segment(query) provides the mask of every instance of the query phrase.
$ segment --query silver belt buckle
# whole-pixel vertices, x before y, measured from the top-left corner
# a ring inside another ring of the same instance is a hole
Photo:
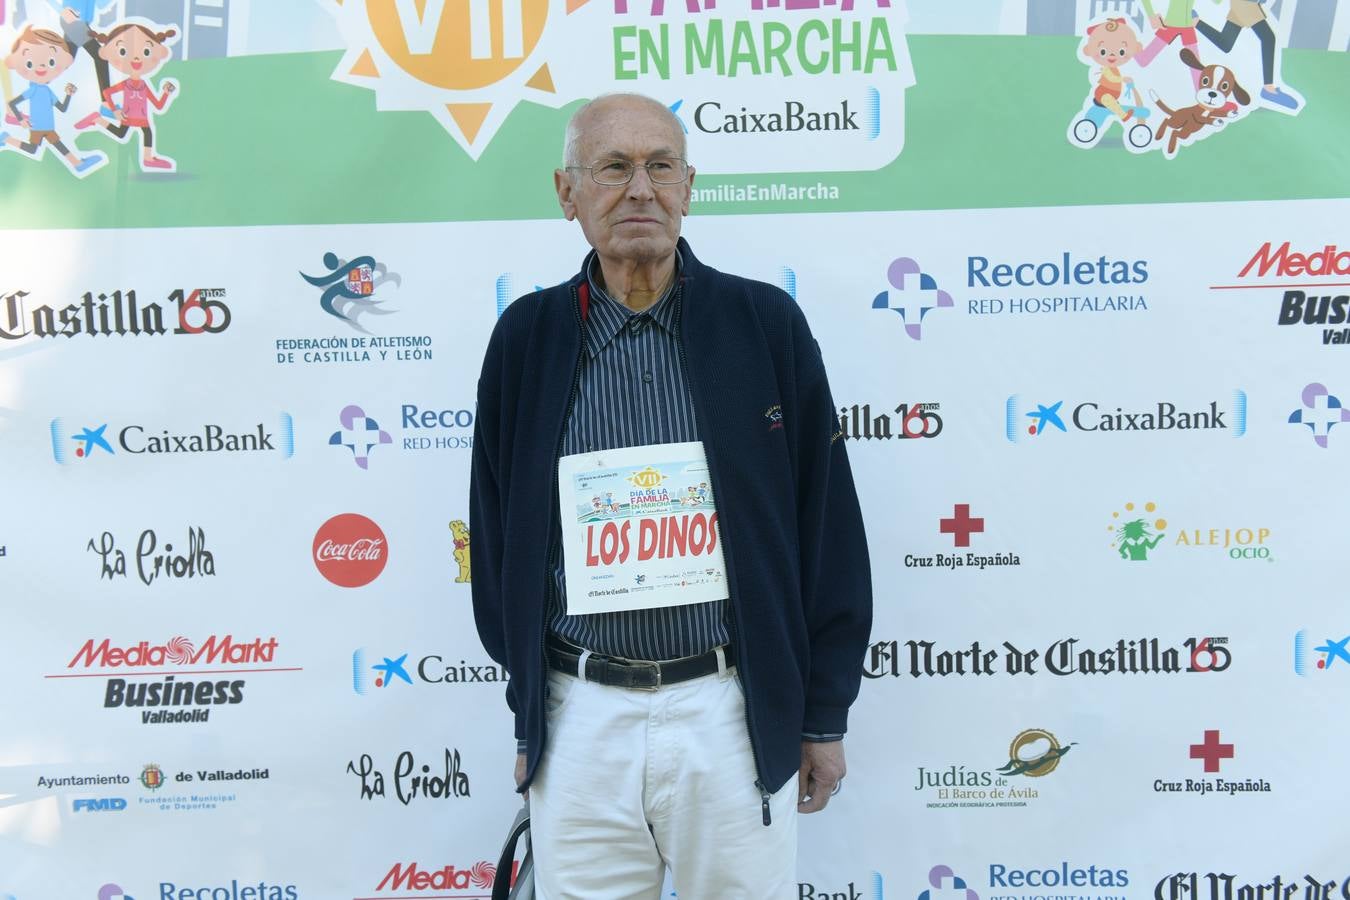
[[[651,686],[639,685],[633,684],[630,689],[652,692],[658,691],[662,685],[662,669],[660,663],[652,661],[640,660],[623,660],[626,664],[635,668],[642,667],[648,667],[655,672],[655,684]]]

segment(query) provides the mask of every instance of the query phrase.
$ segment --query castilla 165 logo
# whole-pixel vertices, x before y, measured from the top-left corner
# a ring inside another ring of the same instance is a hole
[[[199,288],[188,291],[176,289],[167,295],[167,309],[161,303],[139,299],[136,290],[117,290],[110,293],[85,292],[78,300],[54,306],[33,299],[29,291],[17,290],[0,294],[0,340],[20,340],[28,337],[45,338],[86,336],[105,337],[217,334],[227,329],[231,322],[231,311],[224,301],[226,291],[218,288]]]
[[[354,588],[369,584],[381,574],[388,562],[388,548],[384,533],[374,521],[360,514],[347,513],[332,517],[319,528],[313,542],[313,560],[320,573],[330,582],[341,587]]]

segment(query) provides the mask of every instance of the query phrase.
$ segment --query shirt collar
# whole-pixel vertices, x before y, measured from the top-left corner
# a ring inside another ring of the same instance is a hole
[[[674,325],[676,306],[672,298],[678,284],[683,266],[683,258],[677,248],[675,264],[675,277],[666,292],[656,303],[641,312],[635,312],[608,295],[597,282],[597,257],[593,256],[587,266],[586,276],[590,292],[590,302],[587,320],[587,347],[592,358],[599,354],[633,318],[643,317],[672,335],[676,334]]]

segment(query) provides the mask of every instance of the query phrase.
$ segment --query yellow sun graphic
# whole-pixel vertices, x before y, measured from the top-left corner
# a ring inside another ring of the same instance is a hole
[[[562,105],[546,56],[554,24],[583,7],[587,0],[329,0],[329,6],[348,49],[332,76],[334,80],[374,90],[378,110],[425,110],[438,120],[473,159],[478,157],[518,102],[528,100],[555,107]]]

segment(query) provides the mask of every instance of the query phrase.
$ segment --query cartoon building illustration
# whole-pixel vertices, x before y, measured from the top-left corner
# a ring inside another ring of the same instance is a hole
[[[177,47],[182,59],[217,58],[237,54],[232,46],[231,35],[237,39],[243,30],[238,27],[231,28],[231,18],[247,22],[250,0],[121,0],[118,5],[123,7],[124,15],[142,17],[164,25],[171,25],[180,31],[181,38]]]

